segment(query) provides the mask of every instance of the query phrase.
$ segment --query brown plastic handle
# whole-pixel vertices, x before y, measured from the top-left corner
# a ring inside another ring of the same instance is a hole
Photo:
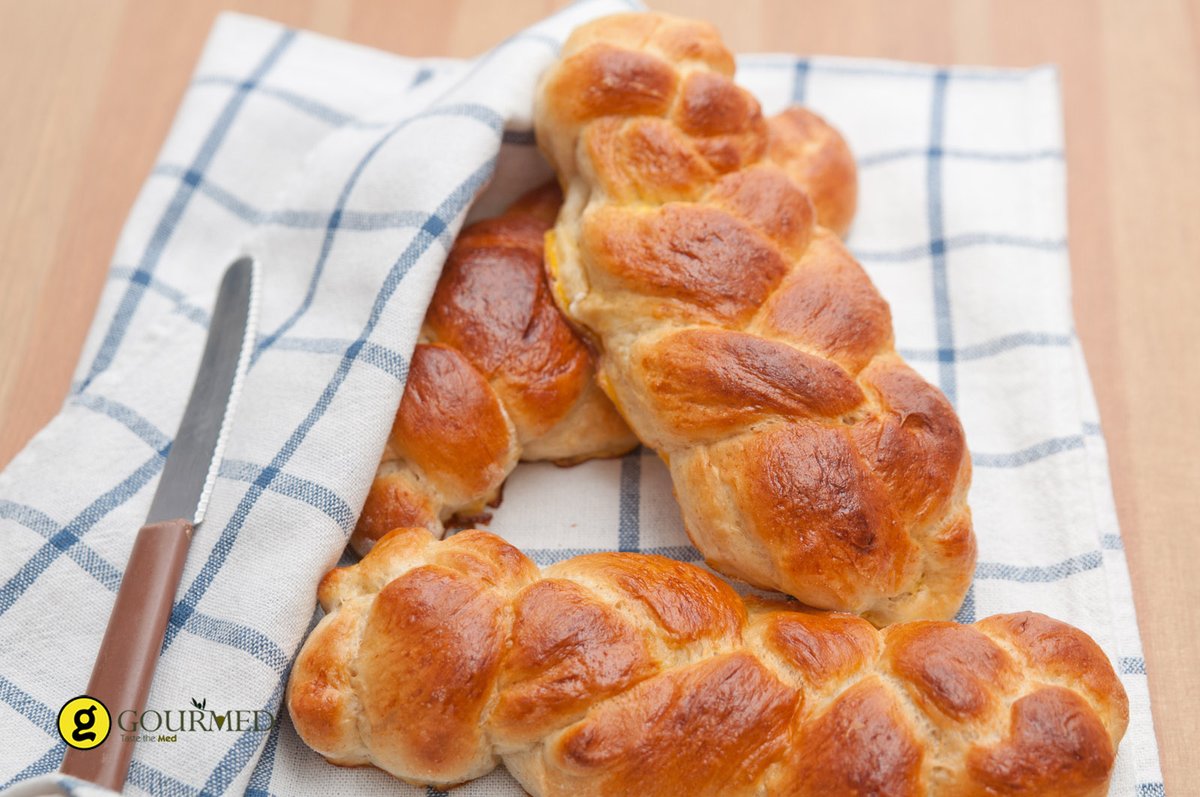
[[[178,519],[145,525],[136,538],[92,672],[86,694],[100,701],[108,709],[113,727],[105,741],[90,750],[68,749],[61,768],[64,773],[119,792],[123,789],[134,748],[134,743],[122,741],[117,721],[121,712],[131,710],[140,715],[145,705],[183,569],[193,528],[189,521]]]

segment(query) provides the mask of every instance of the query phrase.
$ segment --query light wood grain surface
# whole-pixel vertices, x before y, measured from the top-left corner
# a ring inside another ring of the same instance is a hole
[[[655,8],[711,19],[735,50],[875,56],[936,62],[1024,66],[1053,61],[1061,66],[1065,100],[1071,252],[1077,322],[1096,388],[1110,451],[1117,505],[1130,561],[1168,793],[1200,795],[1200,769],[1188,758],[1200,737],[1200,456],[1197,398],[1200,394],[1200,70],[1200,1],[1062,0],[861,0],[833,3],[816,0],[651,0]],[[7,462],[56,411],[65,394],[122,222],[162,143],[215,14],[227,7],[408,55],[471,55],[550,12],[559,2],[454,0],[436,3],[383,0],[88,0],[0,0],[0,466]]]

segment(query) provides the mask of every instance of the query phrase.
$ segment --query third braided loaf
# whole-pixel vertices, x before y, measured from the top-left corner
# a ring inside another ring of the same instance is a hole
[[[562,561],[542,571],[516,549],[488,532],[466,531],[438,543],[424,529],[405,529],[386,535],[360,563],[328,573],[318,593],[327,613],[305,643],[292,672],[286,700],[296,730],[304,741],[334,763],[349,766],[372,764],[413,783],[447,785],[478,777],[502,762],[534,797],[811,796],[1103,795],[1127,720],[1127,697],[1105,655],[1085,633],[1039,614],[996,615],[969,626],[943,622],[900,623],[881,632],[855,616],[801,613],[777,604],[744,601],[727,584],[701,568],[656,556],[626,553],[591,554]]]

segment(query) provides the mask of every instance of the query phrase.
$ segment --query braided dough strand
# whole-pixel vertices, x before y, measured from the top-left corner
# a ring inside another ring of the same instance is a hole
[[[453,785],[482,775],[501,761],[534,797],[694,795],[1103,795],[1127,720],[1126,694],[1104,654],[1085,633],[1039,614],[997,615],[970,625],[926,621],[895,625],[881,632],[855,615],[796,612],[781,604],[742,599],[724,582],[701,568],[656,556],[616,552],[578,556],[540,571],[517,549],[485,531],[466,531],[439,542],[423,529],[399,529],[384,537],[359,564],[331,571],[319,585],[325,615],[298,655],[287,693],[288,710],[302,739],[334,764],[373,765],[413,784]]]
[[[599,353],[598,381],[642,443],[654,448],[669,465],[688,533],[712,567],[757,586],[789,594],[814,607],[860,613],[876,624],[952,616],[966,593],[976,557],[967,496],[971,467],[961,425],[946,398],[909,368],[895,351],[888,305],[785,167],[755,98],[732,82],[733,60],[710,25],[656,14],[627,14],[602,19],[577,29],[541,85],[535,117],[539,144],[557,171],[566,199],[546,248],[553,293],[567,317],[590,337]],[[826,185],[845,183],[846,174],[827,173]]]

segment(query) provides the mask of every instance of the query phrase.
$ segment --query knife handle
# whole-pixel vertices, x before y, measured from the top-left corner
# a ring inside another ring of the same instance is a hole
[[[61,769],[63,773],[121,792],[123,788],[135,743],[121,741],[117,720],[121,712],[131,710],[140,715],[144,708],[185,562],[193,527],[189,521],[177,519],[144,525],[137,535],[92,672],[86,694],[102,702],[109,711],[113,727],[109,738],[94,748],[83,750],[68,747]]]

